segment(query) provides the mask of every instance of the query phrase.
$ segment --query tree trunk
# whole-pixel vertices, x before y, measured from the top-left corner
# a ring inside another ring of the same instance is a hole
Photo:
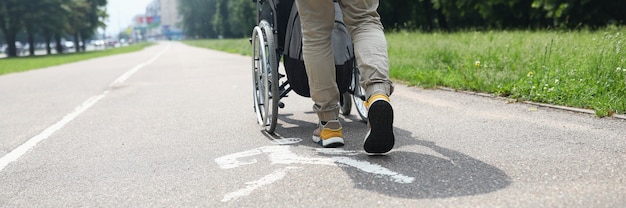
[[[80,52],[79,37],[79,32],[75,32],[73,36],[74,36],[74,42],[73,40],[74,44],[75,51],[76,53]]]
[[[65,51],[63,51],[63,46],[61,42],[61,36],[59,34],[55,34],[55,35],[56,49],[57,54],[61,54]]]
[[[74,49],[76,52],[76,53],[80,52],[80,32],[76,32],[75,34],[74,32]]]
[[[438,22],[439,28],[441,28],[443,30],[448,31],[448,26],[446,17],[441,8],[435,10]]]
[[[2,32],[4,35],[7,46],[7,57],[13,57],[17,56],[15,41],[16,43],[16,32],[7,27],[6,22],[5,24],[6,19],[4,17],[0,16],[0,28]]]
[[[7,42],[7,57],[16,57],[18,56],[16,44],[16,34],[14,33],[5,33],[5,38]]]
[[[82,32],[80,33],[81,41],[82,45],[80,46],[82,51],[85,52],[86,52],[87,41],[88,37],[85,37],[88,35],[84,35],[89,33],[85,32]]]
[[[50,45],[51,41],[51,35],[50,31],[46,29],[44,32],[45,44],[46,49],[46,53],[47,55],[51,55],[51,49]]]
[[[423,9],[425,14],[424,14],[427,21],[427,28],[424,30],[428,31],[432,31],[435,27],[434,23],[437,22],[432,14],[432,11],[434,8],[432,1],[423,1],[422,4]]]
[[[31,56],[35,56],[35,51],[34,36],[32,28],[31,29],[27,29],[27,37],[29,48],[29,55]]]

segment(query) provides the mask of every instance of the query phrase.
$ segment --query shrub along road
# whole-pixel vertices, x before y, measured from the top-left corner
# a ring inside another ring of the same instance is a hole
[[[354,114],[343,118],[346,146],[335,149],[321,149],[309,139],[317,121],[311,110],[311,101],[294,93],[284,100],[286,107],[280,111],[277,135],[266,135],[256,123],[252,107],[250,61],[247,57],[187,46],[176,42],[164,42],[137,52],[100,58],[38,70],[0,76],[0,116],[0,205],[6,207],[73,207],[77,206],[132,207],[204,206],[209,207],[315,207],[413,207],[417,206],[510,207],[562,206],[567,207],[616,207],[626,204],[626,139],[626,123],[623,119],[608,118],[518,103],[508,103],[504,100],[440,90],[425,90],[398,85],[392,99],[395,112],[396,147],[387,156],[375,157],[365,155],[361,147],[367,126]]]

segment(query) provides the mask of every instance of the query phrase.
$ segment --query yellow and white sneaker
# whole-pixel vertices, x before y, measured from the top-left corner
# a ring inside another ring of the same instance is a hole
[[[317,129],[313,132],[312,140],[317,143],[326,148],[332,148],[342,146],[344,145],[344,141],[342,137],[342,128],[341,123],[337,120],[330,120],[324,124],[320,123]]]

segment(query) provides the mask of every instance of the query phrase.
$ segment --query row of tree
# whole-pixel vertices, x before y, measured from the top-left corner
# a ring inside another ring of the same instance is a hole
[[[622,11],[626,8],[626,1],[602,0],[415,0],[411,1],[399,0],[383,0],[381,4],[380,11],[384,25],[389,28],[400,29],[441,30],[452,31],[469,28],[488,29],[538,29],[555,28],[572,29],[585,27],[590,28],[597,28],[609,25],[622,25],[626,23],[626,13]]]
[[[381,0],[379,10],[384,26],[389,30],[401,29],[430,31],[435,30],[453,31],[463,29],[534,29],[557,28],[578,28],[583,27],[596,28],[612,24],[621,25],[626,23],[626,1],[608,0],[447,0]],[[179,13],[182,17],[182,26],[189,37],[200,38],[237,37],[249,36],[256,20],[256,4],[250,0],[179,0]]]
[[[62,38],[69,36],[73,39],[76,51],[84,50],[85,42],[93,36],[98,28],[104,26],[103,20],[107,17],[105,7],[108,1],[104,0],[0,0],[0,29],[4,37],[4,41],[8,46],[8,57],[17,56],[16,38],[19,33],[25,32],[29,46],[29,54],[34,55],[35,38],[39,37],[45,40],[47,53],[50,54],[52,49],[50,43],[54,41],[58,53],[62,53],[63,49]]]
[[[186,35],[193,38],[243,37],[250,35],[252,27],[254,27],[256,19],[256,4],[249,0],[178,0],[178,11],[182,18],[182,27]]]

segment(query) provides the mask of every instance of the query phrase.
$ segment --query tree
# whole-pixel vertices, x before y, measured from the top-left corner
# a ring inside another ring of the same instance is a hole
[[[86,44],[88,39],[92,38],[98,28],[105,26],[104,21],[108,16],[106,12],[105,7],[107,3],[107,0],[86,0],[87,8],[87,12],[86,14],[87,18],[86,25],[80,31],[80,37],[82,41],[82,50],[85,51]]]
[[[182,15],[182,20],[181,25],[186,34],[192,37],[197,38],[216,38],[217,34],[214,29],[212,19],[214,14],[216,10],[216,0],[178,0],[178,13]]]
[[[70,0],[67,5],[71,11],[68,15],[66,29],[73,37],[73,40],[76,52],[85,51],[86,40],[93,36],[95,31],[104,24],[102,20],[107,17],[104,8],[108,2],[105,0]]]
[[[440,30],[453,31],[465,29],[535,29],[559,27],[564,28],[591,27],[595,28],[613,24],[622,25],[626,23],[626,12],[621,11],[626,7],[626,1],[563,0],[409,0],[385,0],[380,2],[379,11],[383,24],[387,30],[421,30],[425,31]],[[240,37],[249,35],[251,29],[255,24],[256,5],[249,0],[179,0],[179,13],[183,18],[183,27],[186,33],[192,37],[209,38],[214,38],[219,35],[225,37]]]
[[[34,55],[35,43],[35,39],[39,37],[45,39],[47,52],[49,55],[51,50],[49,46],[53,36],[57,44],[57,52],[62,53],[62,47],[61,40],[64,35],[68,33],[74,36],[75,45],[79,47],[78,40],[81,39],[84,41],[92,36],[97,28],[103,25],[102,21],[106,17],[106,13],[103,9],[107,2],[106,0],[38,0],[34,1],[12,0],[2,0],[0,3],[0,28],[9,47],[8,54],[9,57],[17,56],[16,46],[15,43],[17,34],[24,30],[28,43],[31,47],[29,48],[30,55]]]
[[[47,29],[51,29],[48,25],[54,24],[54,20],[50,21],[50,20],[55,18],[50,18],[55,12],[60,11],[55,8],[55,5],[59,5],[61,2],[58,0],[39,0],[37,1],[23,1],[26,11],[21,20],[25,30],[26,30],[28,44],[32,47],[29,47],[29,54],[34,57],[35,45],[35,37],[37,33],[46,33]]]
[[[5,36],[5,40],[8,46],[8,57],[13,57],[17,56],[16,39],[17,33],[21,30],[23,26],[21,20],[22,16],[26,13],[26,9],[24,5],[24,1],[16,0],[2,0],[0,3],[0,28]]]
[[[39,28],[40,35],[43,36],[45,42],[46,52],[48,55],[51,54],[51,49],[50,45],[55,35],[60,36],[63,32],[64,23],[67,15],[65,15],[67,12],[63,7],[65,0],[39,0],[43,3],[42,7],[38,11],[46,14],[38,16],[44,19],[37,20],[41,24],[36,24]],[[56,18],[49,18],[52,14]],[[61,53],[60,47],[57,52]]]
[[[223,37],[227,38],[240,37],[244,37],[250,35],[251,31],[255,24],[256,19],[255,4],[249,0],[179,0],[178,8],[178,12],[182,17],[181,25],[186,34],[195,38],[210,38]]]
[[[229,19],[228,2],[231,0],[216,0],[216,4],[215,6],[216,10],[213,14],[213,26],[215,31],[218,35],[218,37],[227,37],[231,36],[230,26],[227,21]]]
[[[243,37],[250,36],[252,29],[255,25],[256,20],[255,3],[248,0],[229,0],[228,10],[230,14],[228,24],[230,25],[231,31],[234,37]]]

